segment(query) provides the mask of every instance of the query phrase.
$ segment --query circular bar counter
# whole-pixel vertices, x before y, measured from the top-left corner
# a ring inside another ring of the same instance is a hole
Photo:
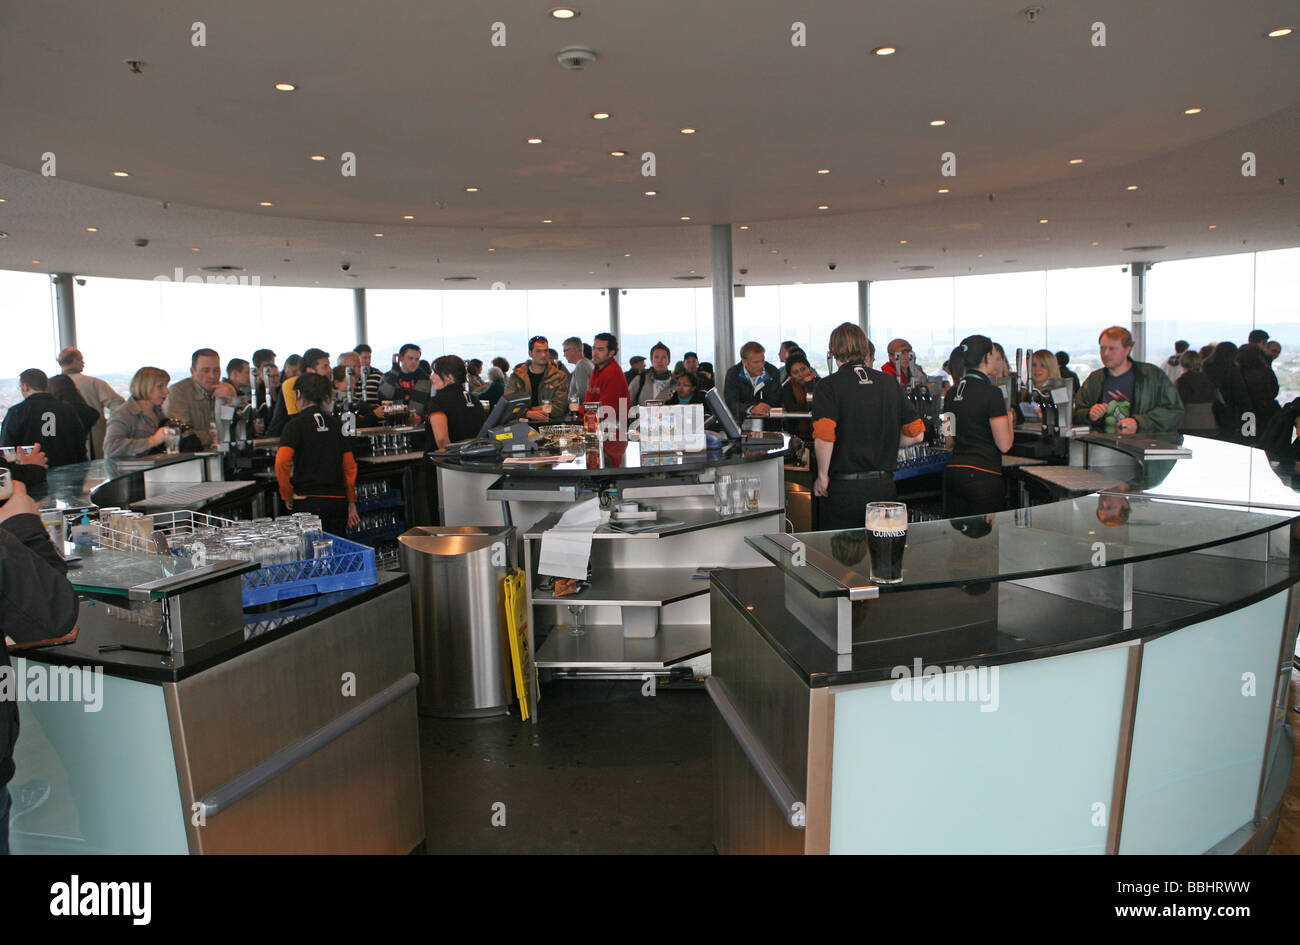
[[[526,573],[530,653],[542,674],[640,678],[645,674],[667,675],[677,670],[707,675],[710,643],[708,570],[719,567],[755,567],[765,560],[745,539],[785,528],[784,460],[799,443],[786,435],[778,445],[756,447],[737,442],[702,452],[642,454],[638,442],[607,441],[540,464],[504,458],[487,462],[439,453],[430,456],[437,469],[443,526],[515,526],[518,543],[513,550]],[[572,595],[556,595],[541,571],[543,537],[575,503],[599,499],[603,519],[591,535],[588,582]],[[714,508],[714,479],[721,474],[758,480],[757,504],[725,515]],[[627,532],[608,522],[611,507],[634,502],[653,512],[642,530]]]
[[[761,568],[717,570],[711,578],[712,677],[706,682],[715,707],[716,848],[721,852],[941,853],[1222,853],[1262,851],[1271,840],[1294,754],[1285,710],[1300,610],[1300,495],[1291,487],[1296,473],[1245,447],[1188,437],[1174,459],[1165,448],[1178,442],[1088,436],[1075,445],[1072,459],[1115,482],[1107,491],[980,517],[911,525],[899,584],[873,583],[865,530],[750,537],[747,541],[768,563]]]

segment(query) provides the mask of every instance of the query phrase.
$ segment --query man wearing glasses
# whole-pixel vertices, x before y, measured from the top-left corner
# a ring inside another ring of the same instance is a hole
[[[569,403],[569,377],[558,365],[548,361],[549,343],[545,336],[535,336],[529,340],[529,359],[515,367],[506,383],[504,396],[508,399],[524,396],[530,397],[531,406],[527,413],[527,419],[546,422],[563,420],[568,411]]]

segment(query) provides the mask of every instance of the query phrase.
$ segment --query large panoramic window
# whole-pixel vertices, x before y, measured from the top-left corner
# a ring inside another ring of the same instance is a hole
[[[928,373],[938,371],[955,345],[954,334],[954,278],[939,278],[899,280],[875,282],[870,286],[870,339],[876,347],[875,365],[878,369],[885,365],[887,344],[897,337],[910,342],[918,361]]]
[[[29,368],[39,368],[48,374],[58,371],[56,360],[58,345],[54,316],[53,289],[49,275],[45,274],[0,270],[0,303],[5,313],[3,322],[5,335],[4,343],[0,345],[0,418],[10,405],[21,399],[18,389],[18,374]]]
[[[280,364],[291,353],[301,354],[307,347],[322,347],[334,356],[355,345],[351,292],[344,290],[89,278],[76,291],[77,337],[87,363],[87,372],[110,379],[129,377],[143,365],[161,367],[177,379],[188,375],[192,352],[201,347],[215,348],[224,363],[235,357],[248,359],[256,348],[267,347],[276,351]]]
[[[1046,347],[1055,352],[1063,350],[1070,354],[1070,368],[1082,378],[1100,366],[1098,354],[1098,336],[1103,329],[1115,325],[1131,327],[1131,278],[1120,265],[1046,271]]]
[[[626,367],[630,356],[640,355],[648,358],[651,346],[661,340],[670,350],[671,364],[675,364],[688,351],[695,351],[701,361],[714,362],[712,306],[711,290],[706,288],[657,288],[653,289],[627,289],[620,294],[620,346],[619,361]],[[741,334],[741,329],[736,327],[737,339]]]

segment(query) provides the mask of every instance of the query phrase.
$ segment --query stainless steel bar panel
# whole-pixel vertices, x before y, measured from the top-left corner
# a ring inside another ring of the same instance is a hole
[[[287,769],[323,748],[419,686],[419,675],[409,673],[350,710],[313,732],[294,742],[213,790],[200,801],[205,818],[215,816]]]
[[[784,818],[793,827],[803,830],[806,806],[797,796],[763,745],[755,736],[744,719],[734,705],[723,683],[714,675],[705,680],[705,688],[720,715],[774,801],[781,810]]]

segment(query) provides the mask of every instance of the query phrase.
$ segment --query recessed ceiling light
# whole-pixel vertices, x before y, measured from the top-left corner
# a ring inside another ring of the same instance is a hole
[[[130,173],[123,171],[114,171],[112,176],[121,177],[128,177]]]
[[[688,127],[680,128],[680,134],[688,135],[696,133],[696,129]]]
[[[564,20],[576,18],[580,13],[572,8],[563,7],[559,7],[550,11],[550,16],[556,19]]]
[[[1195,115],[1203,113],[1203,107],[1199,106],[1193,106],[1185,109],[1184,112],[1185,115]]]
[[[488,247],[486,252],[494,252],[496,251],[495,247]]]
[[[983,253],[979,253],[978,255],[977,253],[977,258],[983,258],[984,254]]]
[[[1084,158],[1073,158],[1069,159],[1068,163],[1072,165],[1079,165],[1084,163]]]
[[[553,219],[547,218],[540,221],[544,224],[549,224],[553,223]]]
[[[692,217],[688,216],[681,216],[679,219],[682,221],[690,221]]]
[[[626,156],[627,152],[622,150],[616,150],[609,152],[610,156],[619,157]]]
[[[648,190],[644,192],[644,196],[653,196],[657,195],[657,191],[652,190]]]
[[[1090,244],[1093,246],[1099,246],[1099,242],[1098,241],[1094,241]]]
[[[1131,191],[1135,191],[1139,189],[1139,185],[1127,185],[1125,190]]]
[[[899,241],[900,244],[907,244],[909,240],[904,239]]]
[[[531,137],[527,139],[527,143],[534,145],[543,143],[543,139],[536,137]]]
[[[946,188],[939,188],[937,191],[938,194],[946,194],[950,192],[950,189],[945,187]]]
[[[285,82],[275,83],[275,90],[286,92],[296,90],[297,86],[293,83]]]
[[[376,238],[381,238],[385,235],[381,232],[377,232],[372,235]]]
[[[310,156],[310,160],[315,161],[324,161],[326,156],[317,154]]]
[[[773,249],[769,251],[772,254],[777,254],[779,250]]]
[[[591,117],[596,120],[605,120],[611,117],[610,113],[604,112],[596,112],[592,113]]]
[[[258,206],[267,207],[273,206],[273,203],[270,201],[260,201]]]
[[[39,265],[41,260],[37,260],[35,259],[31,261],[31,264],[35,265]]]
[[[897,51],[897,47],[889,46],[881,46],[871,50],[871,54],[878,56],[887,56],[895,54]]]
[[[938,127],[943,126],[947,123],[945,119],[937,119],[929,121],[930,127]]]
[[[468,186],[465,188],[465,192],[470,193],[474,193],[479,191],[479,188],[475,186]]]
[[[193,252],[198,252],[200,251],[198,247],[192,247],[191,250]]]
[[[830,210],[829,205],[822,204],[816,208],[820,211]]]
[[[596,274],[593,272],[595,271],[588,271],[587,274],[592,275]]]
[[[1269,31],[1267,35],[1270,38],[1278,38],[1290,35],[1293,31],[1293,27],[1281,27]]]
[[[1049,222],[1050,221],[1046,218],[1042,218],[1037,221],[1041,224],[1045,224]]]
[[[748,230],[750,226],[746,225],[742,225],[738,227],[741,230]]]
[[[406,214],[408,215],[403,215],[402,219],[405,220],[413,220],[415,219],[414,215]]]
[[[633,254],[629,253],[625,253],[624,256],[626,258],[630,257]]]
[[[6,198],[0,198],[0,203],[8,202]]]
[[[87,232],[93,233],[98,232],[98,228],[93,226],[89,226],[85,228]]]
[[[826,175],[830,173],[830,169],[820,169],[816,172],[820,175]]]
[[[1213,229],[1217,228],[1217,225],[1212,224],[1208,226],[1209,229]]]

